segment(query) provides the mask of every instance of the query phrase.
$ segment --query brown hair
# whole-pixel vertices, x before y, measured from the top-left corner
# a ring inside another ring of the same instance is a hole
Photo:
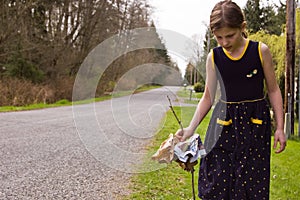
[[[215,5],[211,13],[210,18],[210,28],[212,32],[212,33],[216,30],[226,27],[235,28],[242,28],[242,26],[245,21],[245,17],[241,9],[236,3],[231,1],[232,0],[223,0],[225,1],[221,1]],[[247,33],[243,33],[243,37],[247,37]]]

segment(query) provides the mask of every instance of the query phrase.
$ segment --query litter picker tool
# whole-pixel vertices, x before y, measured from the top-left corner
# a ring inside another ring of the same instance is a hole
[[[186,171],[191,172],[192,176],[192,185],[193,199],[195,200],[194,177],[194,166],[197,165],[199,156],[206,154],[204,149],[199,135],[195,134],[184,142],[180,142],[178,138],[171,133],[167,139],[162,143],[157,151],[152,157],[153,160],[157,160],[160,163],[170,163],[175,160],[179,165],[182,168]],[[170,106],[169,106],[179,125],[183,132],[183,126],[181,121],[176,114],[174,110],[169,96],[167,96]]]

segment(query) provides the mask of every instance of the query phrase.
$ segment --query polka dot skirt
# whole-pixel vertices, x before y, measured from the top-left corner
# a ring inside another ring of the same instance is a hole
[[[265,100],[243,103],[229,103],[218,102],[213,112],[206,136],[204,145],[208,153],[205,157],[201,159],[200,165],[198,185],[199,197],[205,200],[260,200],[269,199],[270,161],[270,140],[271,136],[270,115],[269,106]]]

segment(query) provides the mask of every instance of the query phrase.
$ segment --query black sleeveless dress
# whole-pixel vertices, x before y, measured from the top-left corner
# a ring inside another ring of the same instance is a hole
[[[253,200],[251,199],[260,200],[269,199],[270,163],[270,145],[271,133],[270,112],[268,104],[264,97],[264,77],[262,65],[262,58],[260,50],[260,46],[258,42],[248,40],[241,57],[236,59],[231,57],[222,47],[217,47],[213,49],[213,56],[214,66],[218,79],[220,85],[221,95],[219,102],[215,106],[206,135],[204,145],[208,153],[205,157],[201,159],[200,165],[198,185],[199,197],[205,200]]]

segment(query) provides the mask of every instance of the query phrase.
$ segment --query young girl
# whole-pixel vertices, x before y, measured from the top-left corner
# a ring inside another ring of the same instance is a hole
[[[267,87],[268,96],[275,115],[276,129],[274,136],[274,146],[277,154],[285,150],[286,142],[283,126],[283,114],[281,93],[276,80],[270,52],[265,44],[247,39],[245,32],[246,24],[244,16],[239,6],[230,0],[225,0],[216,4],[210,15],[210,28],[220,46],[215,48],[209,53],[206,66],[206,85],[205,90],[192,119],[188,127],[177,131],[176,136],[182,141],[193,135],[194,131],[213,105],[218,82],[220,86],[221,96],[214,109],[206,135],[204,146],[207,152],[206,156],[201,159],[198,184],[199,197],[205,200],[234,200],[269,199],[271,125],[269,107],[265,98],[264,89],[264,82]],[[281,145],[277,149],[277,143]]]

